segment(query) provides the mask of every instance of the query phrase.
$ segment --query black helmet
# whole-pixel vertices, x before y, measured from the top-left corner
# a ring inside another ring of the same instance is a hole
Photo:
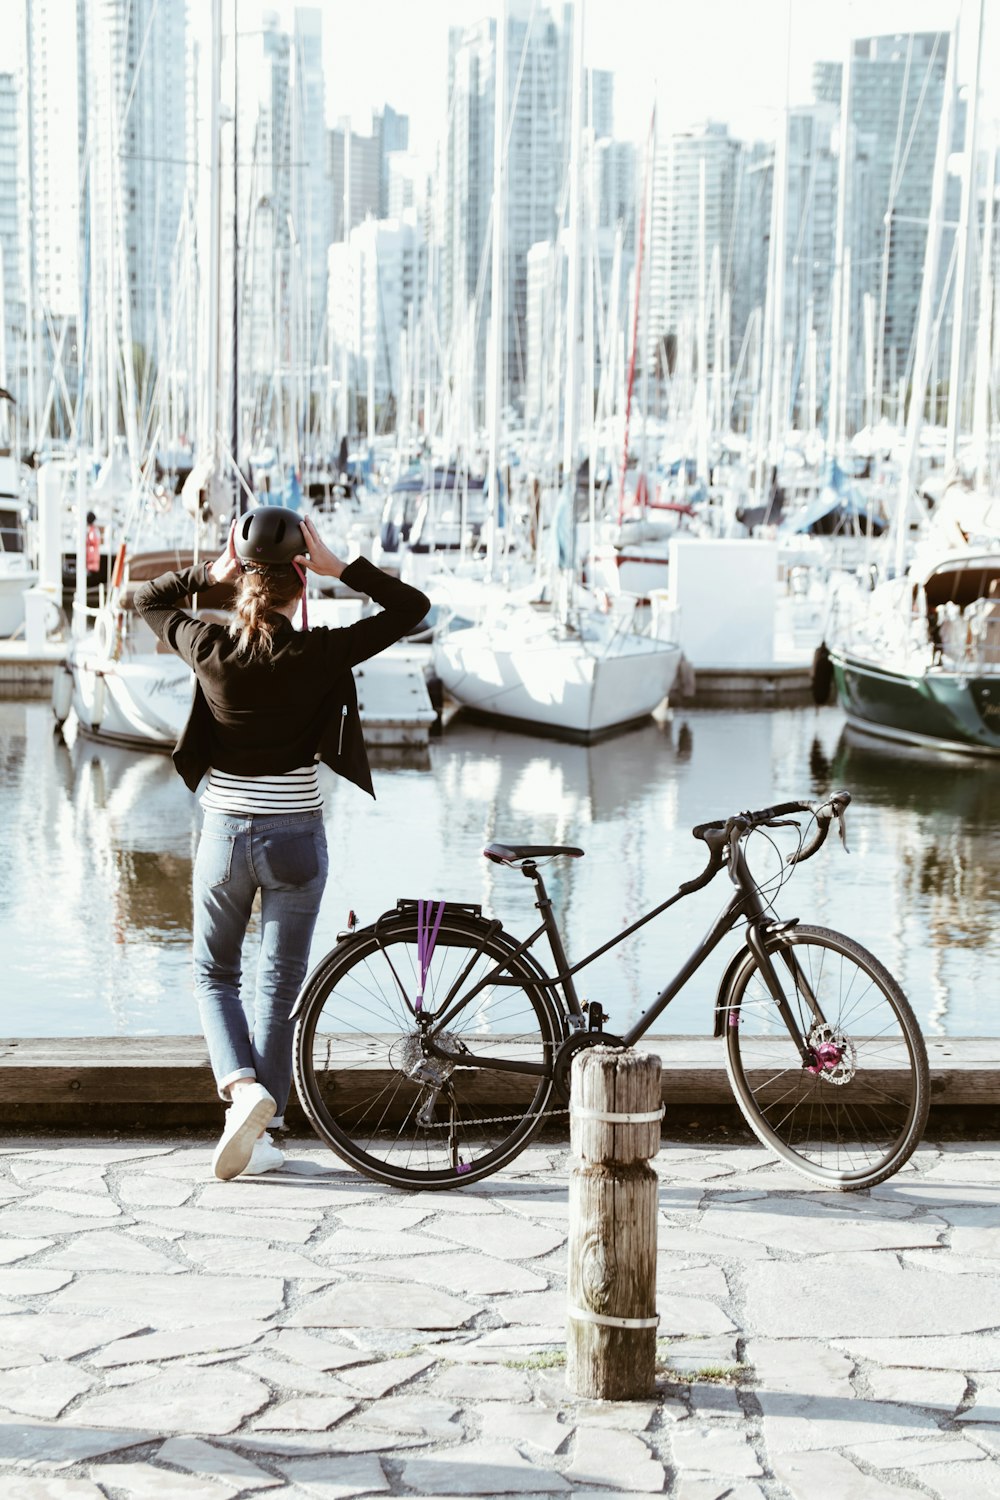
[[[235,553],[245,563],[267,567],[290,565],[296,556],[304,554],[306,550],[306,541],[301,529],[298,515],[289,509],[264,505],[244,515],[237,523],[234,539]]]

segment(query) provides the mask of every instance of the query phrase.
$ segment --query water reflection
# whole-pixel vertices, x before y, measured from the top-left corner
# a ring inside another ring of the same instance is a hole
[[[994,936],[997,898],[996,833],[998,814],[998,769],[991,761],[945,756],[930,761],[913,747],[876,744],[845,725],[820,790],[837,785],[848,786],[859,801],[893,809],[895,816],[884,825],[898,876],[887,907],[893,913],[896,944],[915,943],[925,951],[928,963],[927,980],[934,997],[924,1021],[932,1031],[947,1032],[957,950],[966,949],[970,956],[989,947]]]
[[[702,866],[703,849],[689,837],[692,825],[743,807],[845,787],[852,791],[848,858],[833,842],[775,898],[779,912],[851,932],[896,972],[927,1029],[967,1035],[1000,1033],[982,983],[1000,956],[997,768],[941,764],[851,738],[836,708],[690,712],[591,747],[572,746],[456,722],[420,756],[375,756],[375,803],[322,769],[331,866],[312,957],[332,944],[351,907],[367,922],[400,897],[432,896],[478,903],[522,937],[539,924],[530,882],[481,858],[491,840],[578,845],[586,858],[553,862],[547,877],[574,960],[663,900]],[[201,812],[166,758],[54,735],[47,703],[0,703],[0,810],[8,835],[0,844],[0,934],[15,1002],[4,1006],[5,1033],[19,1035],[183,1034],[198,1031],[190,974],[190,885]],[[645,1007],[695,945],[728,894],[721,879],[584,972],[580,995],[601,1001],[618,1030]],[[659,1022],[657,1030],[706,1034],[722,957],[705,968]],[[253,980],[253,932],[246,953],[248,986]]]

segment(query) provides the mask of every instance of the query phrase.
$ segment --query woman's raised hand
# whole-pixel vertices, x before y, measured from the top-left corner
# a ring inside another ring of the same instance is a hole
[[[296,557],[295,561],[301,565],[322,576],[330,576],[338,580],[347,564],[328,548],[319,535],[311,519],[303,516],[300,521],[300,528],[303,534],[308,555],[304,553]]]
[[[235,551],[235,536],[236,518],[230,524],[226,547],[217,559],[209,565],[208,572],[211,583],[220,584],[233,581],[238,575],[240,571],[240,564]]]

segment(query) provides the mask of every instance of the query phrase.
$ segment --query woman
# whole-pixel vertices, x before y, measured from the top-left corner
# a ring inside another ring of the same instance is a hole
[[[291,1083],[293,1025],[288,1017],[303,980],[328,868],[317,761],[321,761],[374,796],[351,670],[419,625],[430,607],[426,596],[360,558],[346,564],[324,545],[310,521],[280,507],[260,507],[232,524],[226,549],[214,562],[163,575],[136,590],[135,607],[164,643],[188,661],[197,678],[191,712],[173,754],[175,766],[193,792],[208,773],[201,800],[205,816],[193,873],[195,990],[218,1092],[229,1105],[223,1133],[213,1155],[213,1170],[220,1179],[272,1170],[285,1160],[265,1128],[281,1125]],[[299,604],[306,613],[304,567],[368,594],[383,610],[346,628],[294,629],[292,621]],[[261,933],[253,1020],[249,1022],[240,1002],[241,954],[254,900],[260,892]],[[226,625],[197,618],[180,605],[217,584],[233,588],[234,618]]]

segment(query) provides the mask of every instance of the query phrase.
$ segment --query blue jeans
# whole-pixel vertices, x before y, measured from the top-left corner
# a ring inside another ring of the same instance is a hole
[[[293,1026],[288,1017],[306,975],[309,951],[328,871],[327,845],[321,809],[277,815],[245,815],[206,811],[193,872],[193,944],[195,993],[219,1095],[228,1101],[227,1086],[239,1078],[256,1078],[276,1100],[275,1126],[281,1124],[291,1085]],[[261,900],[261,933],[252,1020],[245,1012],[240,997],[242,948],[257,891]]]

